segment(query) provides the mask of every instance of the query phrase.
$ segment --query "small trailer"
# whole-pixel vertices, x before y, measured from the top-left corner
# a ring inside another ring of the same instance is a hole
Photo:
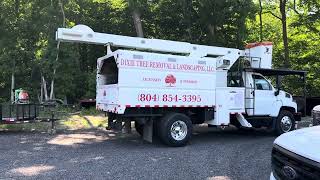
[[[15,104],[0,104],[0,125],[3,124],[8,124],[15,125],[28,123],[32,123],[47,122],[51,123],[51,130],[50,128],[51,133],[55,133],[55,122],[60,119],[55,118],[55,112],[53,111],[54,107],[46,106],[38,104],[30,103],[17,103]]]
[[[296,121],[300,120],[301,113],[297,112],[297,104],[290,93],[275,88],[260,72],[275,72],[272,68],[272,42],[266,42],[252,43],[247,45],[245,50],[192,44],[183,42],[122,36],[95,32],[90,28],[84,25],[78,25],[70,29],[60,27],[56,33],[56,39],[61,42],[70,42],[94,44],[106,46],[107,54],[97,60],[97,79],[96,108],[103,111],[107,112],[108,116],[109,127],[131,127],[131,122],[134,121],[136,129],[146,140],[152,142],[152,137],[157,136],[166,144],[172,146],[181,146],[186,145],[192,134],[192,124],[200,124],[205,123],[211,126],[223,127],[231,125],[248,128],[265,126],[273,129],[278,135],[295,129]],[[117,51],[112,51],[111,47],[117,47]],[[302,71],[297,73],[306,74]]]

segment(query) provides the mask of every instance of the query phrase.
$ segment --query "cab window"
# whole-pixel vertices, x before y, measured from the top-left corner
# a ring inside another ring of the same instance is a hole
[[[264,78],[262,76],[258,75],[252,75],[255,85],[255,89],[258,90],[272,90],[270,83]]]

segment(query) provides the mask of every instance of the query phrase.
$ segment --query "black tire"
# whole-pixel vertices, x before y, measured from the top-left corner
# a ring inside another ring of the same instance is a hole
[[[295,129],[295,120],[293,114],[289,111],[285,110],[281,110],[283,111],[280,111],[279,116],[277,118],[276,122],[275,131],[276,135],[280,135],[287,132],[291,131]],[[289,127],[289,124],[286,127],[282,121],[284,121],[290,123],[291,124]]]
[[[161,119],[158,125],[158,133],[161,140],[166,144],[170,146],[176,147],[185,146],[188,142],[191,137],[192,133],[192,123],[189,117],[183,114],[179,113],[170,113],[161,118]],[[174,124],[178,129],[177,131],[173,132],[171,130],[171,129]],[[172,134],[173,133],[177,133],[176,134],[175,138]],[[182,132],[180,136],[180,133],[177,132]],[[183,129],[180,131],[178,130]]]

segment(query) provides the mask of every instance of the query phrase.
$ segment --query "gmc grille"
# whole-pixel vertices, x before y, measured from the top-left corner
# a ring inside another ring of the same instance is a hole
[[[291,178],[288,178],[288,174],[286,175],[283,170],[284,166],[288,166],[292,168],[296,172],[296,176],[293,180],[319,180],[320,178],[320,163],[314,161],[298,155],[291,152],[277,145],[274,145],[272,152],[272,170],[274,174],[275,177],[280,180],[286,180]]]

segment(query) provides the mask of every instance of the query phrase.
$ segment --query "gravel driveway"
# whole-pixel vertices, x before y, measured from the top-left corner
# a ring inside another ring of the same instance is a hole
[[[262,130],[250,132],[245,132],[232,129],[220,130],[201,127],[197,127],[191,141],[186,147],[176,148],[167,147],[158,142],[151,144],[142,141],[136,132],[130,135],[122,135],[111,131],[95,130],[88,130],[60,132],[53,136],[43,133],[0,132],[0,179],[217,179],[221,180],[238,179],[268,179],[270,172],[270,156],[272,145],[275,137],[271,134]]]

